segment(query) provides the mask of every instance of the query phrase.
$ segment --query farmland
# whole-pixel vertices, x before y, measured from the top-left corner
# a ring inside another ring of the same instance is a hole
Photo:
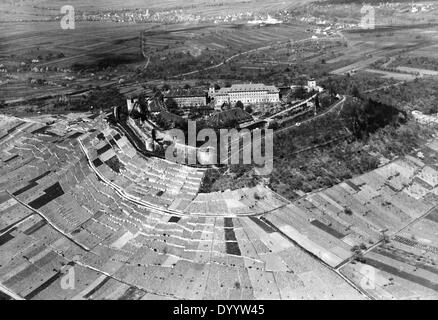
[[[129,68],[123,67],[120,73],[110,72],[92,75],[88,74],[80,75],[72,71],[72,66],[81,64],[100,65],[104,68],[117,66],[121,63],[141,64],[143,59],[140,52],[138,39],[140,31],[145,29],[137,25],[129,26],[110,24],[97,25],[90,23],[79,24],[75,30],[62,30],[58,23],[34,23],[30,30],[27,23],[22,23],[17,29],[17,23],[12,24],[3,24],[9,35],[3,34],[4,44],[1,48],[2,64],[8,70],[8,74],[1,74],[2,80],[0,90],[4,93],[3,97],[7,100],[37,96],[41,89],[29,82],[33,79],[40,79],[45,82],[44,89],[46,93],[52,92],[61,95],[66,92],[109,83],[116,83],[129,72]]]
[[[354,126],[347,115],[348,110],[357,103],[354,99],[348,98],[344,101],[339,101],[326,113],[322,113],[313,120],[310,116],[303,120],[295,119],[291,123],[275,131],[273,149],[273,171],[264,179],[271,189],[292,201],[307,193],[331,186],[378,167],[396,158],[414,150],[433,137],[435,127],[428,128],[420,125],[413,120],[403,120],[399,123],[383,113],[375,116],[366,127],[364,134]],[[215,177],[215,181],[211,185],[211,191],[224,190],[228,188],[238,188],[244,185],[250,186],[263,179],[254,174],[253,165],[241,165],[226,173]],[[383,106],[378,103],[370,110],[382,110]],[[295,121],[304,121],[299,125],[294,125]],[[393,108],[386,106],[389,110]]]
[[[242,189],[234,192],[198,194],[196,189],[203,172],[197,169],[189,168],[157,158],[145,158],[139,155],[123,133],[111,127],[100,117],[86,113],[73,115],[43,116],[23,120],[11,117],[1,117],[1,157],[0,228],[0,280],[3,286],[25,299],[152,299],[156,298],[181,299],[316,299],[363,299],[362,295],[339,276],[276,230],[252,215],[280,208],[286,204],[285,200],[265,188]],[[72,267],[78,276],[74,290],[64,290],[60,284],[63,277]],[[141,164],[144,169],[141,179],[132,178],[133,166]]]
[[[423,51],[425,59],[435,57],[430,48],[436,41],[438,34],[436,27],[420,28],[411,27],[413,28],[397,29],[384,31],[378,30],[361,33],[345,33],[350,47],[345,51],[343,55],[327,62],[330,63],[347,58],[354,59],[361,58],[354,63],[331,72],[335,74],[345,74],[349,72],[355,73],[360,70],[367,72],[378,72],[385,74],[389,77],[397,78],[396,72],[400,74],[398,77],[401,80],[413,80],[416,75],[405,70],[397,70],[391,67],[391,62],[397,63],[397,65],[403,65],[402,59],[409,59],[409,57],[416,57]]]
[[[269,48],[277,43],[300,40],[308,36],[303,26],[294,26],[290,25],[259,27],[240,25],[222,25],[221,27],[207,25],[203,27],[197,27],[193,29],[160,31],[155,29],[150,32],[146,31],[143,35],[143,54],[151,59],[149,67],[143,72],[145,77],[152,77],[166,78],[181,74],[193,78],[199,78],[199,74],[207,74],[193,72],[205,69],[208,70],[207,76],[213,77],[217,66],[223,72],[227,69],[222,66],[233,62],[237,59],[246,59],[246,53]]]
[[[186,76],[194,79],[199,78],[211,81],[223,80],[236,81],[266,81],[280,85],[286,85],[299,79],[300,75],[306,75],[323,80],[333,75],[353,75],[371,79],[380,78],[382,83],[394,81],[412,81],[419,77],[436,77],[436,64],[434,47],[437,39],[437,31],[435,26],[412,27],[406,26],[405,28],[383,29],[351,32],[347,31],[331,31],[326,35],[314,38],[312,35],[315,29],[305,32],[303,36],[286,41],[272,44],[265,50],[259,50],[239,56],[225,64],[201,74],[187,74]],[[422,65],[414,62],[418,60],[427,62]]]
[[[433,188],[422,191],[420,186],[428,187],[430,183],[434,184],[433,178],[434,172],[431,168],[435,160],[434,153],[436,149],[436,143],[432,142],[419,151],[420,158],[416,165],[424,166],[415,182],[406,190],[416,199],[430,203],[417,217],[383,242],[381,246],[377,247],[363,255],[363,259],[346,265],[342,269],[343,273],[350,276],[356,281],[364,275],[365,266],[372,266],[373,275],[378,279],[373,286],[369,287],[370,294],[379,298],[394,299],[409,299],[422,297],[427,298],[436,298],[436,280],[434,276],[436,272],[437,254],[436,247],[437,243],[435,230],[436,226],[436,207],[434,201],[435,197]],[[419,159],[413,156],[412,161]]]
[[[130,1],[122,6],[115,1],[103,5],[78,2],[75,7],[79,15],[98,12],[114,14],[142,8],[157,12],[162,10],[175,15],[172,10],[182,10],[188,14],[210,17],[212,13],[218,13],[214,19],[178,21],[163,24],[158,20],[137,23],[130,21],[107,19],[79,19],[74,30],[64,30],[60,27],[59,14],[56,10],[62,3],[58,1],[43,1],[39,3],[22,1],[22,6],[15,5],[10,9],[10,2],[2,5],[7,21],[2,22],[2,29],[0,54],[5,72],[0,73],[0,90],[5,101],[13,101],[48,96],[60,96],[95,86],[119,85],[123,87],[129,83],[134,87],[125,92],[136,92],[143,87],[150,87],[149,81],[160,80],[187,73],[186,78],[195,81],[200,78],[211,81],[226,80],[268,81],[274,83],[289,83],[300,74],[310,74],[316,77],[344,73],[355,68],[359,73],[403,80],[413,80],[416,76],[413,71],[401,67],[429,69],[412,64],[398,64],[386,70],[373,65],[397,56],[426,58],[435,56],[436,27],[432,25],[414,28],[400,28],[351,33],[342,31],[345,25],[333,23],[329,13],[321,26],[303,19],[308,13],[316,15],[322,4],[307,6],[308,1],[274,4],[269,1],[228,2],[197,5],[197,0],[178,6],[175,1],[165,1],[161,3]],[[288,23],[271,26],[246,25],[246,21],[255,17],[237,14],[251,8],[250,13],[281,12],[289,8],[291,15],[279,16]],[[300,44],[299,40],[311,38],[316,33],[318,40]],[[330,29],[326,37],[321,31],[326,25]],[[43,86],[32,85],[30,81],[43,81]],[[338,8],[327,5],[327,13]],[[236,15],[235,20],[225,20]],[[192,72],[207,69],[208,72]],[[48,94],[40,94],[41,89]],[[28,16],[29,21],[20,15]]]
[[[206,67],[222,62],[234,54],[279,42],[300,39],[306,35],[301,26],[291,26],[269,27],[261,29],[246,26],[238,27],[231,25],[212,26],[208,24],[202,27],[182,25],[164,29],[156,28],[152,31],[147,31],[154,26],[141,24],[129,24],[82,22],[73,30],[62,30],[58,23],[45,23],[33,23],[32,29],[28,29],[27,23],[3,23],[6,31],[2,36],[4,45],[0,50],[3,66],[7,72],[0,74],[0,89],[5,100],[13,100],[18,98],[37,97],[41,88],[29,84],[32,79],[45,81],[44,92],[60,95],[92,86],[116,84],[121,81],[133,81],[137,79],[142,82],[157,78],[162,79],[179,73],[192,71],[197,68]],[[176,66],[163,71],[163,66],[169,66],[169,61]],[[141,33],[144,33],[143,44]]]
[[[286,2],[280,2],[273,0],[263,1],[259,0],[241,1],[226,0],[219,3],[213,0],[202,1],[198,0],[192,0],[184,1],[183,5],[179,1],[173,0],[166,0],[158,2],[153,0],[131,0],[122,2],[114,0],[109,1],[99,0],[92,3],[80,0],[74,3],[75,10],[79,11],[80,13],[95,14],[99,12],[110,13],[134,12],[141,9],[147,9],[154,13],[158,13],[163,16],[169,13],[174,15],[177,13],[185,15],[199,15],[203,17],[210,17],[215,18],[226,15],[265,12],[273,12],[290,9],[313,1],[311,0],[299,0],[292,3]],[[13,20],[17,19],[32,20],[48,20],[60,15],[60,8],[66,3],[61,0],[14,0],[2,3],[0,8],[3,13],[8,13],[10,17],[4,16],[2,20]]]
[[[366,30],[359,28],[362,3],[345,0],[312,1],[242,0],[186,0],[75,1],[76,27],[65,31],[60,25],[62,0],[13,0],[0,3],[0,113],[0,160],[0,298],[33,299],[438,299],[438,137],[438,50],[437,3],[421,4],[414,2],[375,4],[377,28]],[[258,175],[256,165],[186,165],[163,158],[164,145],[150,128],[176,124],[162,119],[181,119],[164,101],[166,90],[187,87],[204,93],[213,85],[221,88],[244,83],[260,83],[279,87],[281,102],[264,102],[249,108],[213,110],[214,103],[184,112],[217,129],[227,121],[236,127],[237,113],[247,120],[274,128],[273,171],[265,176]],[[124,114],[127,99],[140,96],[148,104],[136,120],[125,121],[111,112],[115,105]],[[73,269],[76,275],[74,289],[64,290],[61,280]],[[304,86],[310,78],[316,79],[319,93]],[[281,23],[256,22],[267,17],[281,19]],[[163,104],[157,113],[152,108],[158,99]],[[145,148],[151,142],[159,151]]]
[[[205,173],[204,169],[183,166],[163,159],[141,155],[122,130],[99,116],[88,113],[73,114],[19,118],[2,116],[0,137],[2,169],[0,181],[0,280],[3,286],[25,299],[148,299],[152,298],[259,299],[301,299],[424,298],[436,296],[436,281],[433,275],[436,262],[436,238],[433,230],[435,221],[438,178],[436,168],[438,156],[437,140],[433,139],[408,155],[396,158],[375,170],[352,177],[334,186],[301,196],[291,202],[262,185],[219,192],[198,192]],[[377,290],[361,285],[367,269],[362,266],[373,266],[378,274]],[[60,280],[72,267],[78,275],[75,290],[62,290]],[[353,284],[348,283],[341,277],[347,277]]]
[[[297,242],[332,266],[341,266],[340,271],[359,285],[365,280],[373,281],[367,292],[373,297],[380,299],[392,299],[437,298],[437,281],[435,277],[437,259],[435,226],[436,220],[436,196],[434,187],[436,183],[437,172],[435,166],[437,158],[436,147],[436,139],[420,149],[414,154],[396,160],[371,172],[356,177],[326,190],[308,195],[290,205],[264,217]],[[373,267],[371,276],[368,270],[364,265]]]
[[[366,2],[367,5],[371,5],[374,9],[375,21],[376,26],[402,25],[401,26],[426,23],[436,23],[437,19],[436,15],[438,7],[435,1],[388,1],[384,2],[371,0]],[[361,11],[363,3],[355,1],[334,1],[329,0],[310,3],[306,8],[311,14],[314,17],[321,20],[329,20],[335,18],[342,23],[356,23],[360,21],[362,15]]]
[[[192,29],[188,27],[174,30],[170,29],[161,32],[155,28],[151,32],[146,31],[144,34],[144,45],[146,53],[160,51],[165,53],[174,48],[180,50],[188,50],[192,47],[202,51],[207,50],[220,50],[227,49],[231,53],[241,51],[245,51],[277,42],[302,39],[305,34],[304,28],[297,26],[284,26],[254,27],[234,24],[228,25],[225,24],[220,26],[214,25],[197,26]],[[187,41],[186,46],[180,45]]]

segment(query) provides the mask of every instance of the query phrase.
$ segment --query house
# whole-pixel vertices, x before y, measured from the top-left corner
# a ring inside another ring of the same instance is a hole
[[[309,79],[307,82],[307,86],[305,86],[305,89],[309,92],[313,91],[320,92],[324,91],[324,89],[320,86],[318,86],[315,79]]]

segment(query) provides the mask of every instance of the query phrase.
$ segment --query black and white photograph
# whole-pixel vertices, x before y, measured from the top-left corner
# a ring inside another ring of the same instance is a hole
[[[296,300],[402,300],[438,300],[438,0],[0,0],[0,301],[2,305],[18,300],[145,300],[149,310],[156,309],[166,318],[206,319],[224,316],[259,319]]]

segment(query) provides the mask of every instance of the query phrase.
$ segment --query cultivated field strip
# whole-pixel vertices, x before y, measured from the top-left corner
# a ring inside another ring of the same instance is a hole
[[[269,210],[285,202],[262,189],[247,189],[219,194],[196,194],[199,179],[197,169],[180,167],[160,159],[139,157],[126,138],[106,125],[102,120],[88,114],[78,114],[66,116],[34,118],[32,122],[6,117],[0,119],[3,130],[0,140],[1,149],[0,186],[0,281],[5,292],[12,292],[25,299],[146,299],[156,298],[177,299],[261,299],[364,298],[338,275],[260,219],[243,215],[252,209]],[[166,205],[180,195],[193,200],[189,207],[195,212],[185,211],[179,215],[172,215]],[[99,177],[117,182],[119,188],[138,193],[139,198],[155,204],[144,205],[131,201]],[[62,284],[73,269],[75,288],[63,289]],[[83,145],[87,147],[87,154],[93,158],[91,166],[82,149]],[[255,204],[255,192],[262,199]],[[219,206],[209,205],[213,198]],[[166,178],[167,173],[173,175],[173,179]],[[228,213],[218,212],[218,206]],[[235,206],[242,208],[233,213]],[[121,163],[113,160],[116,155]],[[178,188],[178,192],[172,193],[173,188]]]
[[[340,266],[340,271],[357,285],[361,286],[371,267],[377,278],[375,287],[365,286],[368,295],[375,298],[407,299],[414,298],[436,298],[438,293],[438,269],[436,268],[438,249],[436,234],[438,219],[437,210],[438,164],[438,150],[436,141],[432,141],[412,155],[397,159],[371,172],[361,175],[328,189],[305,196],[292,204],[263,216],[270,223],[306,250],[319,258],[333,268]]]

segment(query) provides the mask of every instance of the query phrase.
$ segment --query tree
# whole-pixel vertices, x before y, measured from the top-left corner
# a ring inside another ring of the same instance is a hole
[[[325,87],[329,92],[331,95],[335,95],[337,92],[338,86],[337,81],[330,77],[325,81]]]
[[[86,97],[84,101],[81,101],[73,107],[77,110],[89,110],[92,105],[94,110],[107,110],[112,108],[115,106],[126,106],[126,102],[125,98],[116,87],[111,87],[107,88],[96,88]],[[112,103],[107,103],[110,101]]]
[[[140,117],[144,120],[148,119],[150,115],[148,105],[148,97],[145,93],[141,93],[138,97],[138,101],[140,112]]]
[[[385,244],[389,243],[390,241],[390,237],[386,234],[387,230],[382,230],[380,233],[380,237],[379,235],[380,241],[381,241]]]
[[[355,98],[347,99],[342,110],[342,116],[347,125],[356,137],[361,139],[368,137],[370,133],[374,133],[377,129],[382,128],[390,124],[396,126],[401,122],[405,121],[405,114],[396,108],[386,104],[375,101],[371,99],[365,101]]]
[[[299,99],[304,99],[306,95],[306,91],[303,86],[299,86],[295,92],[296,97]]]
[[[159,100],[162,101],[163,101],[164,97],[163,93],[159,90],[155,91],[153,96],[154,98]]]
[[[242,109],[243,111],[244,107],[243,103],[239,100],[239,101],[236,102],[235,107],[238,108]]]
[[[166,108],[170,111],[174,111],[178,109],[178,105],[176,101],[172,98],[167,98],[165,102],[165,104]]]
[[[271,121],[269,124],[269,128],[275,130],[279,128],[279,123],[275,120]]]
[[[350,95],[352,95],[352,96],[357,98],[361,98],[361,94],[359,90],[356,85],[353,85],[350,89]]]
[[[318,109],[320,108],[319,96],[317,95],[316,94],[315,101],[315,108]]]
[[[251,106],[247,106],[245,109],[246,112],[250,114],[253,112],[253,108]]]
[[[434,114],[438,113],[438,105],[434,105],[430,106],[428,110],[426,110],[426,114]]]
[[[162,129],[164,130],[168,130],[168,129],[172,128],[172,124],[171,121],[161,116],[158,116],[156,120],[156,124]]]

